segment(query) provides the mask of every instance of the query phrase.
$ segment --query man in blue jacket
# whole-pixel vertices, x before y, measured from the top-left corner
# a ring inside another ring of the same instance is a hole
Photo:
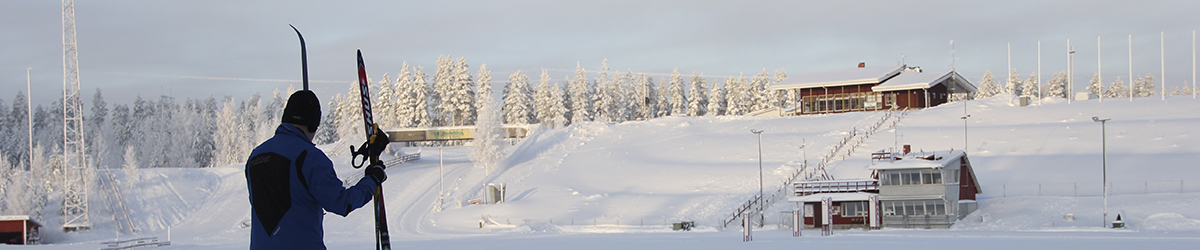
[[[314,146],[312,140],[321,118],[320,103],[313,91],[303,90],[290,95],[281,120],[274,136],[254,149],[246,164],[245,170],[252,209],[252,219],[250,249],[325,249],[323,238],[323,217],[326,211],[343,216],[364,205],[372,199],[374,190],[387,178],[382,165],[371,165],[365,170],[366,177],[350,188],[344,188],[333,169],[332,161],[319,149]],[[383,138],[383,143],[372,146],[372,152],[382,152],[388,138]]]

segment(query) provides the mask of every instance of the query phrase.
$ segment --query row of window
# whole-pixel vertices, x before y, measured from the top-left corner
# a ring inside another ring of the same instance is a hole
[[[841,217],[865,217],[869,215],[869,209],[868,202],[841,202]]]
[[[946,215],[947,213],[945,203],[941,201],[886,201],[882,203],[884,215]]]
[[[890,103],[881,105],[881,100],[884,96],[879,93],[851,93],[847,94],[837,94],[809,96],[804,97],[802,101],[804,113],[825,112],[832,112],[853,110],[876,109],[882,109],[883,105],[890,106]],[[895,98],[891,95],[887,95],[888,101]]]
[[[909,170],[891,171],[880,176],[881,180],[880,181],[881,185],[922,185],[933,184],[954,183],[958,183],[959,170],[950,170],[946,180],[943,180],[942,170],[932,169],[925,169],[923,170]]]

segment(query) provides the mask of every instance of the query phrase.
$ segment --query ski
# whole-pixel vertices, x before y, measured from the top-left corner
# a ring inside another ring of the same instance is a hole
[[[377,126],[373,121],[368,82],[362,55],[361,49],[357,53],[358,73],[364,125],[368,141],[357,152],[351,145],[351,150],[355,157],[363,152],[370,152],[367,147],[373,142]],[[376,245],[376,250],[390,250],[391,248],[385,212],[385,204],[383,200],[382,185],[375,190],[373,201],[375,212],[375,231],[377,244]],[[375,164],[380,162],[378,155],[368,153],[365,160],[371,164]],[[354,167],[360,167],[364,165],[360,164]]]

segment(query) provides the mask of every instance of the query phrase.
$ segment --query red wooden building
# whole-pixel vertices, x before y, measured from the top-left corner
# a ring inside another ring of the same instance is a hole
[[[965,96],[978,91],[972,84],[956,72],[952,70],[933,72],[925,72],[918,67],[896,66],[867,67],[861,62],[858,68],[845,69],[805,73],[791,76],[786,80],[772,85],[769,89],[780,92],[786,97],[784,107],[794,107],[786,110],[789,115],[848,112],[893,109],[916,109],[936,106],[950,101],[953,95]]]
[[[23,245],[38,244],[40,240],[39,231],[41,225],[37,222],[28,216],[22,215],[12,215],[10,216],[0,216],[0,243],[5,244],[16,244]]]

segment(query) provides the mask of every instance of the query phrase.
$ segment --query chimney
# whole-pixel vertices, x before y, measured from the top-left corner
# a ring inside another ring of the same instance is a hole
[[[858,68],[865,68],[865,62],[861,62],[858,64]]]
[[[903,145],[903,151],[904,155],[909,155],[907,154],[911,153],[911,145]]]

